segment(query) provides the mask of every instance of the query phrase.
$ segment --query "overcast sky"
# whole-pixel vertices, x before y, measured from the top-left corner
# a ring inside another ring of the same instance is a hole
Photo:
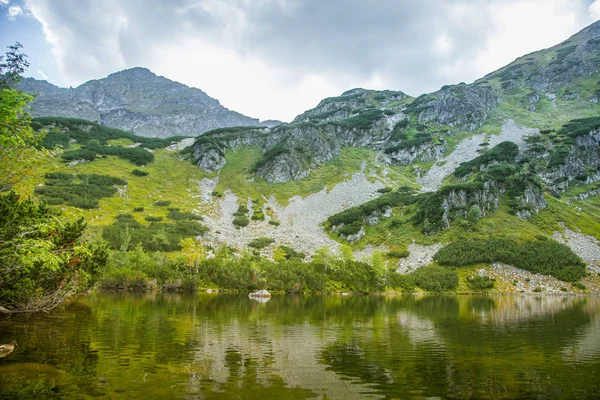
[[[31,63],[27,75],[63,86],[75,86],[126,68],[143,66],[160,75],[203,90],[229,108],[253,117],[288,121],[326,97],[335,96],[354,87],[401,90],[414,96],[433,91],[445,84],[470,82],[510,62],[521,55],[556,44],[600,18],[600,0],[229,0],[0,0],[0,45],[4,47],[17,41],[22,43]]]

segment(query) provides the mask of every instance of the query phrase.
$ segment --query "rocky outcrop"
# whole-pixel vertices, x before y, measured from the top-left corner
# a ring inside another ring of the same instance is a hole
[[[446,86],[437,92],[416,100],[413,109],[418,112],[418,120],[421,122],[432,122],[471,131],[483,126],[487,118],[489,111],[496,106],[501,99],[488,87],[473,85],[460,84],[452,86]]]
[[[570,147],[569,154],[565,156],[564,162],[559,165],[552,168],[548,171],[541,173],[542,177],[551,189],[557,192],[565,191],[571,183],[575,181],[587,184],[594,183],[600,181],[600,176],[597,174],[590,174],[590,170],[598,170],[600,167],[600,130],[592,130],[586,135],[582,135],[575,138],[575,144]]]
[[[517,215],[522,218],[527,219],[533,215],[538,213],[543,209],[547,208],[547,202],[541,190],[533,185],[529,185],[524,191],[523,195],[518,197],[518,205]]]
[[[107,126],[129,131],[141,136],[153,137],[186,136],[196,136],[202,133],[216,128],[234,126],[261,126],[259,119],[250,118],[228,109],[199,89],[193,88],[157,75],[144,68],[133,68],[112,74],[103,79],[89,81],[75,88],[61,88],[44,81],[26,78],[20,83],[20,87],[26,92],[39,94],[32,105],[33,116],[55,116],[85,119],[98,122]],[[269,121],[264,125],[271,126],[277,125],[278,121]]]
[[[368,90],[360,88],[355,88],[345,92],[340,96],[323,99],[315,108],[306,111],[295,118],[293,123],[310,122],[328,122],[344,120],[352,116],[355,111],[372,107],[377,108],[393,108],[393,103],[397,103],[411,97],[400,91],[392,91],[388,90],[380,91]],[[400,104],[396,107],[400,108]]]
[[[447,228],[450,226],[450,221],[456,218],[466,218],[477,219],[486,215],[496,210],[499,206],[499,202],[502,189],[492,182],[486,182],[478,188],[474,187],[448,187],[441,190],[442,200],[441,206],[443,210],[443,215],[442,220]]]

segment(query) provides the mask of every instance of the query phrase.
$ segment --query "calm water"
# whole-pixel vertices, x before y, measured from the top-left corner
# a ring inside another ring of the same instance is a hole
[[[238,295],[103,294],[90,296],[50,314],[12,316],[0,320],[0,343],[7,343],[15,337],[20,345],[14,353],[0,360],[0,398],[83,398],[290,399],[318,398],[347,400],[358,398],[417,399],[429,398],[468,399],[585,399],[600,398],[600,298],[546,297],[474,297],[470,296],[394,297],[306,297],[278,296],[263,304]]]

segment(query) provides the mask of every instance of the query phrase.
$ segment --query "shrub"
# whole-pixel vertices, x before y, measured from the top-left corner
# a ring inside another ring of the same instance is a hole
[[[440,292],[455,289],[458,284],[458,280],[459,280],[457,272],[446,268],[435,266],[429,266],[427,267],[422,267],[418,269],[411,274],[416,285],[422,289],[433,292]]]
[[[467,281],[469,286],[472,290],[485,290],[492,289],[495,285],[495,279],[485,276],[474,275],[476,276],[470,276]]]
[[[286,145],[286,141],[285,139],[280,142],[274,146],[270,148],[263,154],[262,158],[253,165],[250,172],[257,172],[261,168],[272,161],[280,155],[289,153],[290,149]]]
[[[294,249],[284,245],[280,246],[280,248],[285,252],[285,256],[287,259],[296,258],[303,259],[307,256],[304,253],[295,251]]]
[[[401,251],[391,251],[387,253],[387,257],[396,258],[405,258],[409,256],[409,251],[407,250],[403,250]]]
[[[275,226],[279,226],[280,224],[280,222],[276,221],[271,219],[271,220],[268,221],[268,224]]]
[[[161,201],[157,201],[153,204],[156,206],[165,207],[170,205],[171,203],[171,201],[167,200],[159,200]]]
[[[153,216],[149,215],[145,217],[145,220],[149,222],[159,222],[163,220],[163,217],[161,216]]]
[[[515,159],[519,152],[518,146],[515,143],[504,141],[480,156],[470,161],[462,163],[456,169],[454,173],[456,177],[461,178],[473,172],[476,172],[480,170],[481,166],[485,166],[493,162],[502,163],[514,163]]]
[[[262,248],[266,247],[275,242],[275,240],[271,238],[258,238],[249,242],[248,245],[249,246],[253,248],[260,249],[264,249]]]
[[[178,211],[178,209],[176,210],[172,210],[168,212],[167,218],[174,220],[202,220],[202,217],[198,215],[194,214],[190,212],[186,212]]]
[[[118,191],[113,185],[126,185],[127,181],[114,177],[106,175],[90,174],[83,174],[75,175],[63,173],[51,173],[46,175],[46,186],[39,186],[34,189],[34,192],[42,197],[51,204],[61,204],[65,203],[72,206],[80,208],[89,209],[96,208],[100,199],[107,197],[111,197]]]
[[[135,168],[132,172],[133,175],[140,176],[145,176],[149,175],[149,172],[144,171],[136,169]]]
[[[103,239],[107,241],[112,249],[132,250],[139,244],[146,251],[175,251],[181,249],[180,242],[183,238],[195,237],[201,235],[209,229],[195,221],[176,221],[173,223],[167,223],[158,221],[154,221],[148,226],[143,225],[132,218],[120,218],[114,224],[104,227],[102,233]]]
[[[250,221],[248,217],[246,216],[238,216],[233,220],[233,224],[238,227],[244,227],[248,225],[249,225]]]
[[[564,281],[576,281],[585,274],[585,265],[578,256],[573,253],[568,247],[553,240],[537,240],[518,243],[509,239],[491,238],[487,240],[459,240],[448,245],[439,250],[434,257],[435,261],[442,265],[462,266],[483,263],[488,264],[496,262],[504,263],[536,273],[540,273],[553,276]]]
[[[236,216],[245,216],[248,214],[249,210],[245,205],[240,205],[237,210],[233,215]]]
[[[135,212],[142,212],[144,211],[144,207],[136,207],[132,210]]]

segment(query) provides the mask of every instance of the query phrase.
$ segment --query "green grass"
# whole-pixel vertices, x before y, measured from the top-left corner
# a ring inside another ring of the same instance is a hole
[[[165,220],[169,214],[168,208],[154,205],[158,201],[171,201],[170,206],[179,208],[184,211],[189,211],[197,207],[199,201],[191,196],[200,194],[197,182],[207,176],[206,172],[187,162],[176,158],[174,154],[163,149],[154,150],[155,160],[151,163],[144,167],[144,171],[149,172],[148,176],[137,176],[130,173],[135,166],[128,161],[112,156],[102,158],[90,163],[70,167],[52,159],[36,170],[35,174],[21,184],[18,188],[20,193],[31,194],[35,186],[44,182],[44,175],[49,172],[63,172],[73,174],[95,174],[108,175],[123,179],[128,182],[124,197],[117,194],[110,198],[104,198],[99,201],[100,209],[85,210],[68,206],[58,206],[68,218],[75,218],[83,216],[90,225],[109,225],[114,221],[114,217],[121,213],[130,213],[135,208],[143,207],[145,211],[136,213],[135,217],[139,222],[146,223],[144,219],[145,215],[162,216]]]
[[[221,169],[217,186],[214,190],[222,194],[225,190],[230,189],[237,194],[239,198],[244,199],[248,198],[257,199],[274,195],[278,202],[283,205],[287,204],[290,198],[297,196],[304,197],[320,191],[326,187],[329,191],[337,184],[350,178],[352,173],[359,172],[363,161],[373,164],[375,159],[375,152],[369,149],[349,148],[343,148],[340,155],[325,163],[313,170],[308,177],[300,181],[292,181],[284,183],[270,184],[263,179],[255,176],[250,172],[252,168],[262,157],[262,152],[256,148],[246,148],[234,152],[230,150],[226,155],[226,165]],[[412,180],[406,176],[406,170],[401,168],[392,168],[393,178],[406,183],[414,184],[414,179]],[[373,167],[378,171],[384,169],[381,167]],[[248,182],[251,178],[255,178],[252,182]]]

